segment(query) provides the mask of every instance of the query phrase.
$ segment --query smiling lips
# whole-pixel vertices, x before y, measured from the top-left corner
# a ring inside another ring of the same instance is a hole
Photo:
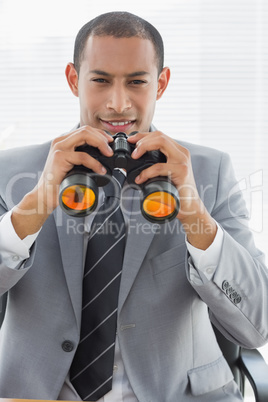
[[[110,131],[115,132],[117,132],[124,129],[126,131],[134,124],[135,120],[116,121],[107,121],[100,119],[102,123],[105,127],[107,129]]]
[[[132,121],[127,121],[123,122],[107,122],[110,124],[114,126],[122,126],[127,125],[132,123]]]

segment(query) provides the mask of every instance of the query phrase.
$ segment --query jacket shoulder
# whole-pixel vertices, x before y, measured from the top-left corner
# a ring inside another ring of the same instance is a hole
[[[4,173],[0,177],[0,182],[6,181],[11,177],[19,173],[25,173],[36,172],[43,169],[50,147],[51,142],[46,142],[46,143],[21,147],[14,148],[0,151],[0,171]]]
[[[231,159],[228,153],[221,151],[217,149],[206,146],[190,143],[182,141],[176,141],[181,145],[186,148],[190,152],[193,169],[197,177],[204,177],[204,174],[212,176],[216,179],[216,177],[219,173],[221,166],[225,166],[233,170]]]
[[[220,150],[210,147],[192,143],[184,141],[175,141],[177,142],[184,147],[189,150],[192,157],[193,158],[198,158],[209,159],[207,160],[222,158],[223,156],[227,156],[228,158],[228,154]]]

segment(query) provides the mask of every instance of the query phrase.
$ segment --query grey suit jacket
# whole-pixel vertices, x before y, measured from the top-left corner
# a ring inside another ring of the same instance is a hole
[[[208,210],[225,232],[220,260],[212,280],[195,270],[185,244],[185,236],[178,220],[164,225],[152,225],[139,214],[139,203],[137,192],[133,192],[133,204],[126,246],[118,309],[118,338],[127,375],[138,400],[142,402],[212,402],[241,400],[238,394],[229,369],[216,342],[211,321],[231,340],[249,348],[263,345],[268,339],[267,305],[268,274],[263,261],[263,254],[255,248],[252,236],[247,226],[247,212],[241,194],[237,189],[230,160],[227,155],[209,148],[183,143],[190,151],[198,190]],[[57,399],[71,364],[79,338],[83,266],[83,218],[70,218],[57,208],[44,225],[31,251],[30,256],[18,270],[10,269],[0,259],[0,295],[8,291],[7,313],[1,330],[0,349],[0,396],[16,398]],[[0,216],[10,209],[35,185],[42,170],[49,150],[49,144],[28,147],[0,152]],[[190,270],[196,274],[190,276]]]

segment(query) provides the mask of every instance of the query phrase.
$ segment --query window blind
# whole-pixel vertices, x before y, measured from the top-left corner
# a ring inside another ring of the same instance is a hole
[[[87,0],[79,0],[75,9],[66,7],[66,3],[62,0],[37,3],[33,0],[0,0],[0,149],[47,141],[71,129],[79,120],[79,110],[78,99],[71,94],[64,75],[65,66],[72,58],[74,38],[79,28],[90,19],[103,12],[123,9],[138,14],[153,23],[162,34],[165,45],[165,64],[171,68],[171,80],[168,88],[162,99],[157,102],[154,124],[162,131],[174,138],[218,148],[230,154],[252,216],[251,226],[261,247],[265,249],[268,238],[268,159],[266,155],[267,148],[268,64],[268,3],[264,0],[168,0],[163,4],[147,5],[138,0],[131,6],[119,0],[114,0],[112,7],[107,0],[93,8]]]
[[[171,68],[171,82],[164,96],[157,104],[154,123],[160,130],[174,138],[217,148],[227,152],[231,155],[237,176],[246,199],[251,216],[251,227],[255,234],[257,245],[265,251],[268,243],[268,160],[267,156],[268,65],[268,2],[261,0],[170,0],[152,4],[136,0],[134,6],[120,0],[114,0],[112,6],[107,0],[95,5],[85,0],[77,0],[74,7],[69,7],[64,0],[40,2],[32,0],[0,0],[0,145],[2,149],[47,141],[71,129],[79,120],[78,100],[71,94],[64,76],[64,70],[67,63],[72,60],[74,37],[83,24],[100,13],[115,10],[126,10],[140,15],[156,26],[162,34],[165,44],[165,64]]]

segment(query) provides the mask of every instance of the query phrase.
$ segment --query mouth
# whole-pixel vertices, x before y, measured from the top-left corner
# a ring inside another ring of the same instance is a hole
[[[108,121],[100,119],[101,122],[105,129],[111,132],[116,133],[120,131],[126,132],[130,130],[133,126],[135,124],[135,120],[114,120]]]

